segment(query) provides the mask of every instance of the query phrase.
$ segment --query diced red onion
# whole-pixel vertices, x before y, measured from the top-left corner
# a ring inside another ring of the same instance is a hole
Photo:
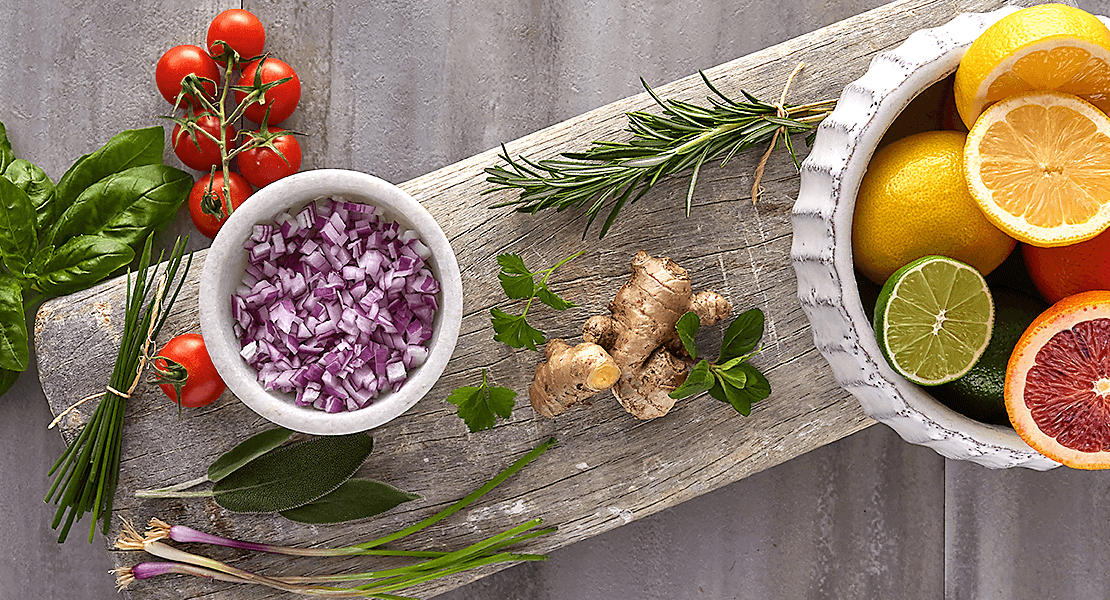
[[[440,286],[427,266],[431,253],[412,230],[401,230],[398,222],[384,222],[373,206],[327,198],[311,203],[297,213],[280,213],[271,224],[257,224],[244,248],[249,257],[244,278],[232,300],[234,327],[241,343],[241,357],[256,370],[265,389],[297,393],[295,404],[332,412],[355,410],[369,405],[380,393],[398,390],[412,372],[426,361]]]

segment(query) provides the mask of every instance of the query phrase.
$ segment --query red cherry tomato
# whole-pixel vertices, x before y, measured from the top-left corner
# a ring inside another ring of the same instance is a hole
[[[239,171],[254,187],[261,188],[277,180],[297,172],[302,162],[302,154],[300,144],[293,135],[285,135],[275,138],[271,143],[277,151],[268,147],[258,147],[249,149],[240,153],[237,158]],[[270,127],[269,132],[279,132],[284,130],[280,128]]]
[[[175,154],[186,166],[199,171],[209,171],[211,167],[221,165],[222,157],[219,146],[212,138],[200,132],[192,133],[182,131],[181,125],[175,125],[171,138],[171,143]],[[197,128],[215,137],[219,137],[219,118],[209,113],[194,112]],[[228,124],[225,129],[225,140],[230,150],[236,134],[236,130],[232,125]]]
[[[262,61],[261,76],[261,85],[291,76],[291,80],[269,89],[265,94],[266,104],[254,102],[244,109],[244,116],[255,123],[261,123],[268,107],[270,111],[268,124],[277,124],[287,119],[295,110],[301,94],[301,85],[299,77],[289,65],[277,59],[265,57]],[[237,85],[250,87],[254,85],[259,61],[254,61],[245,65]],[[236,102],[241,104],[247,93],[236,89],[235,94]]]
[[[190,192],[189,199],[189,209],[192,220],[198,231],[203,235],[211,239],[215,238],[227,217],[220,218],[204,212],[201,204],[211,176],[206,174],[195,183]],[[251,187],[247,180],[237,173],[229,172],[230,202],[232,209],[239,207],[253,192]],[[222,171],[217,170],[212,180],[212,192],[219,198],[226,214],[227,206],[224,195],[224,180]]]
[[[190,74],[195,74],[199,77],[211,80],[203,83],[203,88],[210,97],[214,96],[216,89],[216,83],[220,81],[220,71],[218,66],[204,50],[194,45],[179,45],[165,52],[157,63],[155,71],[156,84],[159,91],[168,102],[173,103],[182,89],[181,83],[183,78]]]
[[[225,51],[224,45],[216,42],[224,42],[239,55],[241,59],[253,58],[262,54],[265,42],[265,31],[262,23],[254,14],[242,9],[231,9],[221,12],[211,23],[207,32],[207,45],[209,53],[215,56],[221,56]]]
[[[182,365],[188,371],[188,378],[181,390],[180,401],[173,385],[167,384],[159,385],[169,398],[185,407],[201,407],[212,403],[225,391],[226,385],[216,370],[207,350],[202,336],[195,333],[186,333],[174,337],[160,350],[159,355]],[[162,370],[168,366],[165,360],[155,359],[155,365]]]

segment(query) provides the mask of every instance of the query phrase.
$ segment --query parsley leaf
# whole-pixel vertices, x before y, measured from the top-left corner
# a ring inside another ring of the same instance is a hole
[[[455,389],[446,400],[458,407],[457,412],[467,425],[471,433],[492,428],[498,416],[502,418],[509,418],[515,403],[516,392],[505,387],[489,386],[487,378],[487,371],[483,369],[481,386],[465,386]]]
[[[520,315],[512,315],[497,307],[491,309],[491,320],[495,333],[494,340],[502,342],[514,348],[527,347],[532,350],[536,350],[538,345],[546,342],[545,334],[527,323],[527,314],[535,299],[548,306],[557,310],[565,310],[576,305],[553,293],[547,285],[548,279],[557,268],[582,255],[584,250],[563,259],[550,268],[531,272],[519,255],[511,253],[500,254],[497,258],[500,269],[498,276],[502,288],[509,299],[527,301]],[[540,276],[540,281],[536,282],[536,276]]]
[[[504,343],[514,348],[521,348],[526,346],[532,350],[537,350],[537,344],[542,344],[546,342],[544,334],[527,323],[524,315],[511,315],[494,306],[491,310],[491,320],[495,333],[494,340]]]

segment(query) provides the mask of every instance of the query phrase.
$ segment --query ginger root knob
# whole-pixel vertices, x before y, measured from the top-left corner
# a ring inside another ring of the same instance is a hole
[[[613,386],[617,381],[621,373],[612,357],[598,344],[584,342],[573,347],[560,339],[553,339],[548,342],[545,350],[546,360],[537,365],[529,392],[529,399],[536,412],[548,418],[552,418],[566,411],[569,407]]]

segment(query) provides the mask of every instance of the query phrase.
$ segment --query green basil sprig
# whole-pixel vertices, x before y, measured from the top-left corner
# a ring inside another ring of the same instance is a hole
[[[188,173],[162,164],[165,131],[160,127],[124,131],[110,139],[104,146],[79,158],[62,176],[56,185],[41,168],[15,154],[5,128],[0,122],[0,307],[0,395],[6,392],[29,362],[29,339],[26,324],[27,313],[45,299],[86,289],[115,273],[133,261],[137,250],[153,230],[170,220],[190,190],[193,180]]]

